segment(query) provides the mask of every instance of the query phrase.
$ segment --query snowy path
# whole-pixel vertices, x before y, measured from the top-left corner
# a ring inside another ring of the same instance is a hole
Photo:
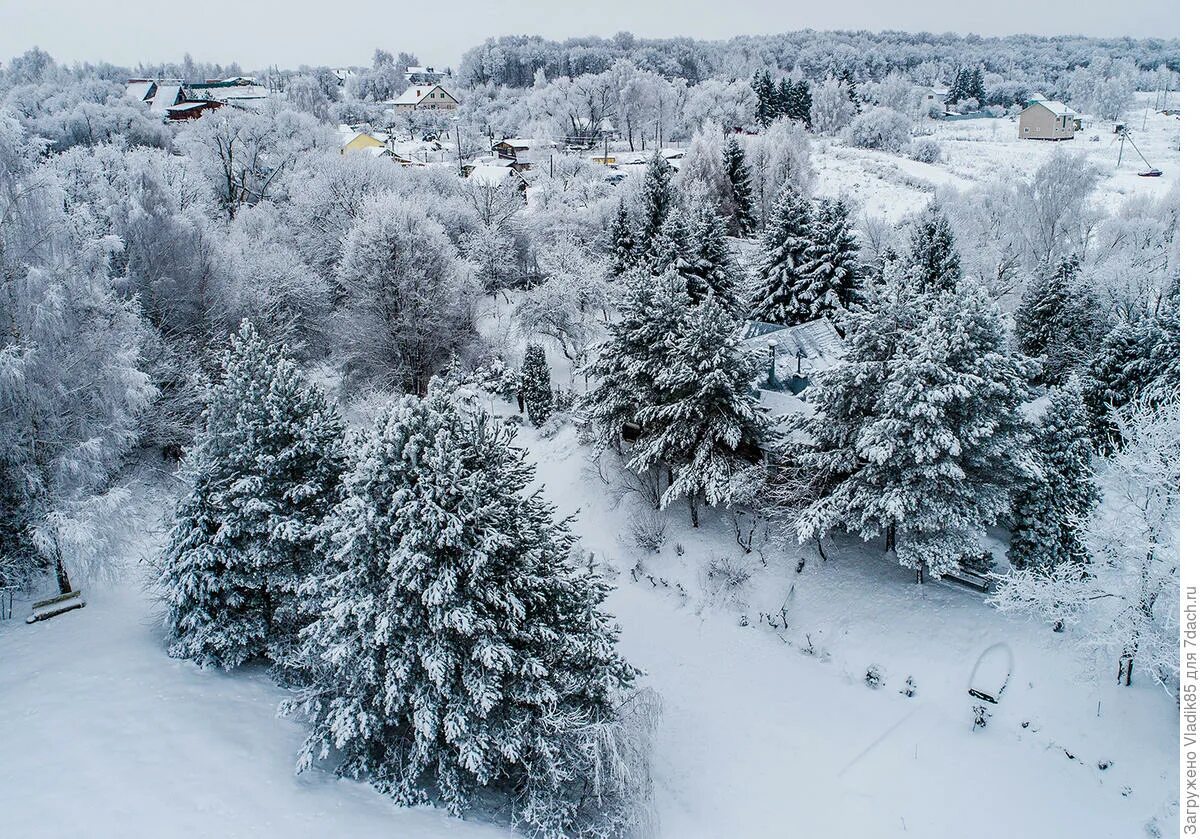
[[[166,657],[151,615],[152,605],[139,591],[119,588],[88,591],[88,607],[42,624],[24,625],[20,608],[14,620],[0,624],[0,835],[15,837],[460,837],[464,839],[509,836],[507,830],[459,821],[431,808],[399,809],[367,785],[341,780],[321,771],[294,775],[294,755],[305,733],[299,723],[275,717],[276,707],[285,694],[262,673],[243,671],[225,675]]]

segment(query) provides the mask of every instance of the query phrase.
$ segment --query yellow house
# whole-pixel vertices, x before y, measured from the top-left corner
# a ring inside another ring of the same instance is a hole
[[[341,154],[353,151],[359,151],[374,148],[384,148],[384,143],[369,134],[363,132],[359,132],[342,145]]]

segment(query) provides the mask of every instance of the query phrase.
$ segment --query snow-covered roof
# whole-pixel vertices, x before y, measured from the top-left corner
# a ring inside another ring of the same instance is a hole
[[[1027,102],[1027,108],[1040,105],[1050,111],[1056,116],[1075,116],[1079,113],[1060,101],[1056,100],[1049,100],[1039,97],[1034,97]]]
[[[474,167],[466,180],[480,182],[488,185],[495,186],[502,185],[509,178],[515,175],[513,168],[491,165],[483,165]]]
[[[157,113],[165,113],[167,108],[176,104],[180,101],[182,86],[178,84],[159,84],[155,93],[150,102],[150,106],[151,110]]]
[[[527,150],[540,147],[557,147],[557,142],[553,140],[533,138],[505,138],[493,145],[494,148],[505,145],[516,150]]]
[[[439,85],[432,85],[424,84],[411,86],[397,97],[386,102],[384,104],[395,106],[398,105],[417,105],[427,97],[435,90],[440,89],[450,98],[454,98],[451,94]]]
[[[475,167],[485,167],[510,169],[514,167],[517,162],[510,158],[484,157],[480,157],[465,165]]]
[[[126,85],[125,95],[137,101],[145,101],[151,94],[155,88],[155,82],[151,80],[143,79],[137,80],[130,80]]]
[[[743,328],[743,347],[749,350],[765,350],[774,341],[777,357],[800,356],[807,360],[808,366],[814,370],[826,369],[836,365],[844,355],[844,342],[830,321],[824,317],[810,322],[790,327],[783,327],[758,321],[748,321]]]

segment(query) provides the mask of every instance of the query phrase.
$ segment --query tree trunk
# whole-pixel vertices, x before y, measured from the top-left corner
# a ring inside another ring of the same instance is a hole
[[[1117,679],[1117,685],[1131,686],[1135,652],[1124,652],[1119,660]]]
[[[699,524],[698,515],[698,505],[696,496],[693,494],[689,496],[689,504],[692,524],[693,528],[698,528]]]
[[[522,391],[518,390],[516,394],[518,409],[519,413],[524,413],[525,409],[524,402],[524,396]]]
[[[885,553],[895,553],[896,549],[896,524],[893,522],[887,526],[885,533]]]
[[[58,585],[60,590],[60,594],[66,594],[72,592],[72,585],[67,571],[62,560],[61,554],[56,551],[56,563],[55,568]]]

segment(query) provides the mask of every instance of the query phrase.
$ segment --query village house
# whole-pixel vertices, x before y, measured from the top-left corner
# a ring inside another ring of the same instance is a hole
[[[254,79],[247,77],[234,77],[226,79],[212,79],[201,82],[184,84],[187,101],[211,101],[240,106],[244,108],[254,108],[266,102],[270,96],[270,91]]]
[[[443,71],[439,71],[432,67],[408,66],[405,72],[405,77],[412,85],[437,85],[450,75],[449,70]]]
[[[1082,127],[1078,113],[1060,101],[1048,100],[1038,97],[1028,101],[1019,118],[1019,138],[1024,139],[1055,140],[1066,140],[1073,139],[1076,130]]]
[[[209,101],[187,101],[166,107],[166,120],[171,121],[186,121],[198,119],[209,111],[224,107],[224,103],[217,101]]]
[[[558,146],[555,141],[547,140],[516,138],[506,138],[492,145],[492,150],[498,158],[512,162],[518,171],[528,171],[542,154],[551,152]]]
[[[444,110],[452,110],[458,107],[459,101],[439,84],[432,85],[415,85],[405,90],[400,96],[385,103],[393,108],[396,112],[431,109]]]

